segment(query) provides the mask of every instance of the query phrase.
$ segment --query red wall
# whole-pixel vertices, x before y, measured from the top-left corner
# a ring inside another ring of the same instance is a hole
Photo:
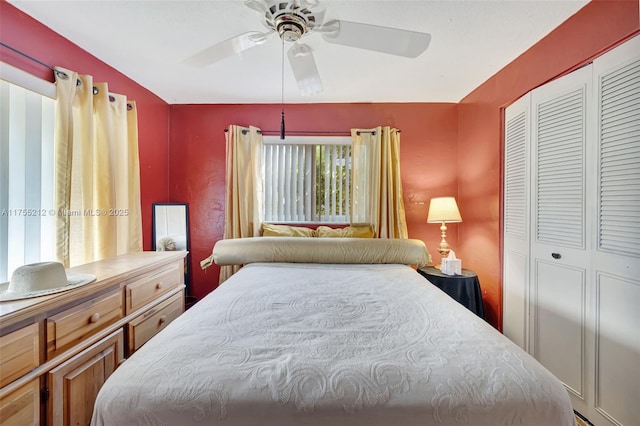
[[[457,191],[457,104],[296,104],[285,106],[287,131],[347,131],[352,128],[368,128],[387,125],[401,129],[401,169],[409,236],[425,241],[436,262],[439,258],[436,248],[439,242],[439,226],[425,223],[429,199],[434,196],[455,195]],[[170,124],[170,202],[189,202],[192,263],[192,294],[200,299],[217,286],[219,269],[215,265],[202,272],[198,262],[209,255],[215,242],[223,237],[224,217],[225,142],[224,130],[229,124],[253,125],[265,130],[279,130],[281,106],[277,105],[171,105]],[[447,241],[457,248],[457,224],[450,224]],[[466,211],[461,207],[463,218]]]
[[[640,30],[638,1],[593,0],[574,16],[462,100],[460,104],[299,104],[286,106],[287,130],[344,131],[354,127],[394,126],[402,130],[401,157],[404,194],[410,237],[424,240],[436,262],[438,258],[439,226],[426,224],[428,201],[432,196],[457,195],[463,223],[449,225],[448,240],[463,260],[464,267],[478,271],[483,289],[488,320],[495,326],[501,326],[501,208],[502,108],[537,86],[584,63]],[[210,253],[214,243],[222,237],[224,198],[224,128],[231,124],[254,125],[266,130],[278,129],[281,105],[168,105],[152,93],[4,1],[0,0],[0,40],[46,63],[93,75],[96,81],[107,81],[111,91],[125,94],[136,101],[138,107],[144,247],[150,250],[151,224],[151,203],[156,202],[189,202],[192,247],[192,294],[200,298],[217,286],[218,270],[215,266],[204,272],[199,269],[199,261]],[[50,71],[0,47],[0,59],[42,78],[53,80]]]
[[[135,82],[22,12],[3,0],[0,0],[0,40],[5,43],[49,65],[58,66],[84,74],[93,75],[95,81],[104,81],[108,83],[110,91],[123,94],[136,101],[138,112],[140,166],[141,177],[141,200],[143,223],[144,248],[148,251],[151,247],[151,203],[156,202],[166,202],[168,195],[168,137],[169,105],[158,97]],[[45,80],[53,81],[53,73],[48,69],[12,52],[4,47],[0,47],[0,60],[22,69]]]
[[[475,270],[480,277],[488,320],[495,325],[502,325],[501,228],[502,134],[502,108],[536,87],[587,62],[640,30],[638,0],[618,1],[594,0],[526,52],[464,98],[459,105],[459,153],[458,162],[459,202],[464,209],[463,222],[460,226],[459,239],[460,254],[464,265]]]

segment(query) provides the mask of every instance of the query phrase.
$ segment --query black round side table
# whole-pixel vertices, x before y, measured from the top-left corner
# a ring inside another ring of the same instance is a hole
[[[460,275],[448,275],[444,274],[437,268],[430,266],[417,269],[418,272],[434,285],[442,290],[454,299],[483,319],[485,320],[481,289],[477,273],[463,268]]]

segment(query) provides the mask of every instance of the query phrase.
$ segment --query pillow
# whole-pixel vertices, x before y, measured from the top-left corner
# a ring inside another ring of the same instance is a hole
[[[316,237],[333,238],[374,238],[374,230],[372,225],[365,225],[363,226],[349,226],[342,228],[331,228],[327,226],[319,226],[316,230]]]
[[[262,228],[263,236],[278,237],[314,237],[316,233],[314,229],[304,227],[284,225],[279,225],[268,223],[263,223]]]
[[[217,265],[240,265],[258,262],[282,262],[305,263],[341,264],[365,264],[388,263],[414,265],[421,267],[430,262],[431,258],[423,242],[415,239],[341,238],[306,238],[284,237],[251,237],[245,238],[218,240],[215,245],[211,256]]]

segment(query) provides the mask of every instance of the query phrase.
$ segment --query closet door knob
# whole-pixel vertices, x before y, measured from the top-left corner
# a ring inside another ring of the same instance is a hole
[[[552,253],[551,256],[555,259],[559,259],[561,258],[561,254],[559,253]]]

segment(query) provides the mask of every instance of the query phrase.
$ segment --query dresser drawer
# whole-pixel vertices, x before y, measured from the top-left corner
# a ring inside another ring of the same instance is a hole
[[[137,317],[128,324],[128,341],[129,355],[136,351],[145,343],[172,321],[184,312],[184,300],[183,293],[181,292],[147,311],[143,314]]]
[[[3,397],[0,401],[0,423],[4,426],[19,426],[32,425],[36,426],[40,424],[40,392],[39,379],[35,379]]]
[[[30,371],[39,365],[39,339],[38,324],[32,324],[0,337],[0,387],[3,387],[18,378]]]
[[[47,319],[47,359],[51,359],[63,351],[81,342],[93,334],[112,324],[122,318],[122,296],[120,290],[96,298],[66,310]]]
[[[159,296],[169,291],[182,283],[183,275],[182,262],[172,265],[152,274],[148,274],[131,283],[126,286],[126,315],[131,313],[157,298]]]

